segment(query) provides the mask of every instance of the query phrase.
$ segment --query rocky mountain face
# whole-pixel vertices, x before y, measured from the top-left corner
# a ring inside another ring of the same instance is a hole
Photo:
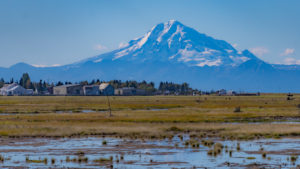
[[[186,26],[175,20],[172,20],[165,23],[161,23],[155,26],[147,33],[141,37],[131,41],[124,47],[114,51],[108,55],[101,55],[88,59],[88,61],[100,62],[104,59],[129,61],[142,63],[148,61],[160,61],[176,63],[184,63],[189,66],[196,66],[200,67],[209,66],[237,66],[251,59],[257,59],[254,55],[246,54],[238,51],[228,43],[222,40],[217,40],[204,34],[202,34],[191,28]]]

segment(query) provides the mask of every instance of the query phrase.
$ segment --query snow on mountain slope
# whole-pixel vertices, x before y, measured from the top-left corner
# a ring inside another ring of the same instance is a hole
[[[249,51],[245,50],[241,52],[237,50],[225,41],[215,39],[186,26],[177,21],[172,20],[165,23],[158,24],[143,36],[129,42],[119,49],[80,61],[72,64],[54,67],[36,67],[23,63],[17,64],[8,68],[0,68],[0,78],[11,79],[19,79],[23,72],[28,72],[32,80],[37,81],[41,79],[51,82],[62,81],[70,81],[77,82],[83,80],[101,79],[102,80],[111,80],[115,79],[122,80],[152,81],[157,84],[162,81],[170,81],[178,83],[187,82],[193,87],[203,90],[219,89],[223,88],[240,91],[283,92],[300,92],[299,84],[300,82],[300,68],[296,66],[276,65],[269,64],[258,58]]]
[[[89,61],[99,62],[104,59],[119,60],[124,60],[136,62],[155,61],[160,61],[179,62],[187,64],[189,66],[196,66],[200,67],[207,66],[237,66],[251,59],[238,51],[228,43],[222,40],[217,40],[204,34],[202,34],[191,28],[186,26],[175,20],[171,20],[165,23],[161,23],[155,26],[143,36],[131,41],[124,47],[116,50],[108,54],[97,56],[89,59]]]

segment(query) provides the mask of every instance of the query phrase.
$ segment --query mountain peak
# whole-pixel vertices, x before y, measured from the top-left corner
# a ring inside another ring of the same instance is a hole
[[[172,20],[167,21],[167,23],[171,24],[176,23],[174,22],[180,23],[180,22],[174,19],[170,19]]]
[[[194,29],[187,26],[176,20],[171,20],[156,25],[143,36],[131,41],[127,45],[108,54],[104,54],[97,57],[92,58],[92,61],[97,62],[104,59],[117,60],[125,60],[134,62],[157,61],[171,62],[174,63],[178,62],[183,63],[189,66],[195,66],[199,67],[208,66],[237,66],[249,60],[257,58],[252,54],[247,52],[239,52],[231,45],[225,41],[221,40],[218,40],[204,34],[200,33]]]
[[[155,35],[158,35],[158,38],[157,36],[156,41],[161,42],[164,35],[168,34],[172,34],[169,32],[176,33],[173,31],[178,31],[182,30],[184,26],[184,25],[179,22],[175,20],[169,20],[168,22],[162,23],[155,26],[153,30],[152,28],[152,32],[157,34],[153,34]],[[178,30],[179,28],[180,30]]]
[[[15,64],[11,66],[10,67],[10,68],[19,67],[32,67],[32,66],[24,62],[20,62]]]

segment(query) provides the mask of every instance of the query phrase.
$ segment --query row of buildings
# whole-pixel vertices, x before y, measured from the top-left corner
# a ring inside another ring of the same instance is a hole
[[[221,96],[260,96],[260,93],[259,92],[255,93],[239,92],[234,91],[232,90],[228,90],[223,89],[216,91],[216,93],[214,94]]]
[[[103,83],[100,85],[86,85],[74,84],[64,85],[53,87],[53,95],[84,95],[88,96],[103,95],[114,95],[114,90],[115,90],[113,86],[107,83]]]
[[[146,90],[134,88],[135,87],[126,87],[114,89],[114,87],[107,83],[103,83],[99,85],[87,85],[73,84],[50,87],[45,91],[35,91],[31,89],[26,89],[16,83],[6,84],[0,89],[0,95],[8,96],[33,95],[46,95],[69,96],[79,96],[83,95],[88,96],[100,96],[98,95],[106,96],[110,96],[114,95],[119,96],[123,96],[146,95],[170,95],[170,92],[166,91],[162,92],[161,91],[157,91],[153,93],[147,93]],[[230,90],[226,90],[222,89],[215,92],[214,94],[221,96],[259,96],[261,93],[249,93],[237,92]],[[199,95],[212,94],[213,93],[201,93]],[[175,95],[179,95],[179,93],[172,93]],[[191,95],[198,95],[194,93]]]
[[[13,84],[6,84],[1,88],[0,89],[0,95],[8,96],[19,95],[33,95],[34,93],[35,92],[31,89],[26,89],[16,83],[11,83]]]
[[[104,96],[119,95],[129,96],[134,95],[146,95],[146,91],[142,89],[137,89],[133,87],[127,87],[115,89],[114,88],[113,86],[107,83],[103,83],[99,85],[89,85],[71,84],[52,87],[48,88],[48,90],[46,91],[35,91],[31,89],[26,89],[16,83],[11,83],[13,84],[5,84],[0,90],[0,95],[8,96],[35,95],[48,95],[69,96],[79,96],[83,95],[88,96],[95,96],[100,95]]]
[[[79,84],[75,84],[65,85],[53,87],[53,95],[78,95],[93,96],[100,95],[104,96],[119,95],[127,96],[138,95],[146,95],[146,91],[143,89],[139,89],[132,87],[125,87],[116,89],[115,90],[113,86],[107,83],[103,83],[99,85],[87,85],[83,86]]]

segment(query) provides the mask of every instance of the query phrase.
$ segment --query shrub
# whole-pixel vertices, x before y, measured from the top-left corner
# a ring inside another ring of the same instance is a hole
[[[297,161],[298,157],[299,156],[291,156],[291,158],[290,158],[292,162],[293,162]]]
[[[183,131],[183,130],[175,126],[173,126],[167,129],[167,131],[169,131],[178,132]]]
[[[257,159],[255,157],[248,157],[246,158],[250,160]]]
[[[0,162],[4,162],[4,158],[1,154],[0,157]]]
[[[240,151],[241,150],[240,143],[237,143],[237,151]]]
[[[239,106],[235,108],[234,111],[235,112],[241,112],[241,110],[240,106]]]

